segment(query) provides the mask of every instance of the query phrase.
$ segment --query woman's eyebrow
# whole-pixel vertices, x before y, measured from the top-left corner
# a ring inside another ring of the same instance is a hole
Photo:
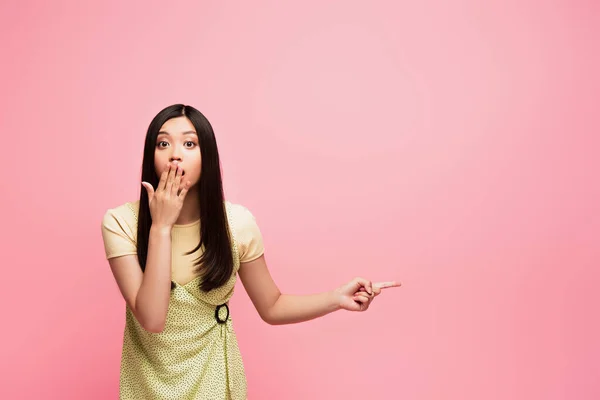
[[[198,134],[194,131],[184,131],[186,132],[182,132],[182,135],[194,134],[196,135]],[[170,136],[170,133],[166,131],[159,131],[158,135],[163,134],[169,136]]]

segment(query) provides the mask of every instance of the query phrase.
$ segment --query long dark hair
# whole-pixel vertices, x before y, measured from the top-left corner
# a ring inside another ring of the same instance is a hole
[[[233,271],[233,257],[231,249],[231,241],[225,205],[220,163],[216,139],[211,125],[204,115],[195,108],[181,104],[175,104],[164,109],[157,114],[151,122],[146,135],[142,166],[142,181],[148,182],[156,189],[159,179],[156,173],[154,162],[155,151],[158,133],[165,122],[173,118],[184,116],[188,118],[197,132],[202,161],[201,176],[198,184],[200,216],[200,240],[197,247],[185,254],[191,254],[205,246],[201,255],[195,262],[196,270],[202,277],[200,281],[200,289],[206,291],[222,286],[229,280]],[[144,272],[147,259],[149,235],[152,222],[146,189],[141,186],[138,221],[137,244],[137,254],[142,271]],[[173,281],[171,287],[175,286]]]

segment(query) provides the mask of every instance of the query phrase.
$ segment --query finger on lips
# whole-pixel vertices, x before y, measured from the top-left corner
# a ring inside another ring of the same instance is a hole
[[[178,189],[179,188],[181,184],[182,172],[183,171],[181,167],[177,166],[176,169],[177,170],[176,173],[174,183],[174,188]]]
[[[161,190],[164,189],[166,182],[168,174],[168,166],[167,164],[167,169],[163,170],[159,183],[157,187],[157,190]]]

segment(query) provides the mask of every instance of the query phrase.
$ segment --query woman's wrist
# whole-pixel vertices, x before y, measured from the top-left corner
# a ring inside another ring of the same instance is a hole
[[[172,230],[173,225],[169,225],[157,224],[153,223],[151,226],[150,231],[151,235],[153,233],[160,235],[170,235]]]
[[[334,307],[334,311],[336,311],[342,309],[342,294],[338,291],[340,290],[336,289],[329,292],[329,296],[332,307]]]

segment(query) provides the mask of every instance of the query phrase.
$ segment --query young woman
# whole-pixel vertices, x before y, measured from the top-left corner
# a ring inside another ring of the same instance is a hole
[[[334,290],[319,294],[300,296],[281,294],[270,275],[265,261],[262,236],[253,216],[246,207],[224,200],[217,143],[210,123],[200,112],[192,107],[179,104],[165,108],[151,121],[145,141],[140,199],[108,210],[102,220],[102,232],[106,255],[115,279],[126,303],[126,319],[120,377],[120,399],[205,399],[209,400],[246,399],[246,381],[244,368],[232,324],[228,305],[238,274],[261,319],[270,324],[289,324],[310,320],[338,310],[365,311],[383,288],[399,286],[396,282],[373,283],[360,277]]]

